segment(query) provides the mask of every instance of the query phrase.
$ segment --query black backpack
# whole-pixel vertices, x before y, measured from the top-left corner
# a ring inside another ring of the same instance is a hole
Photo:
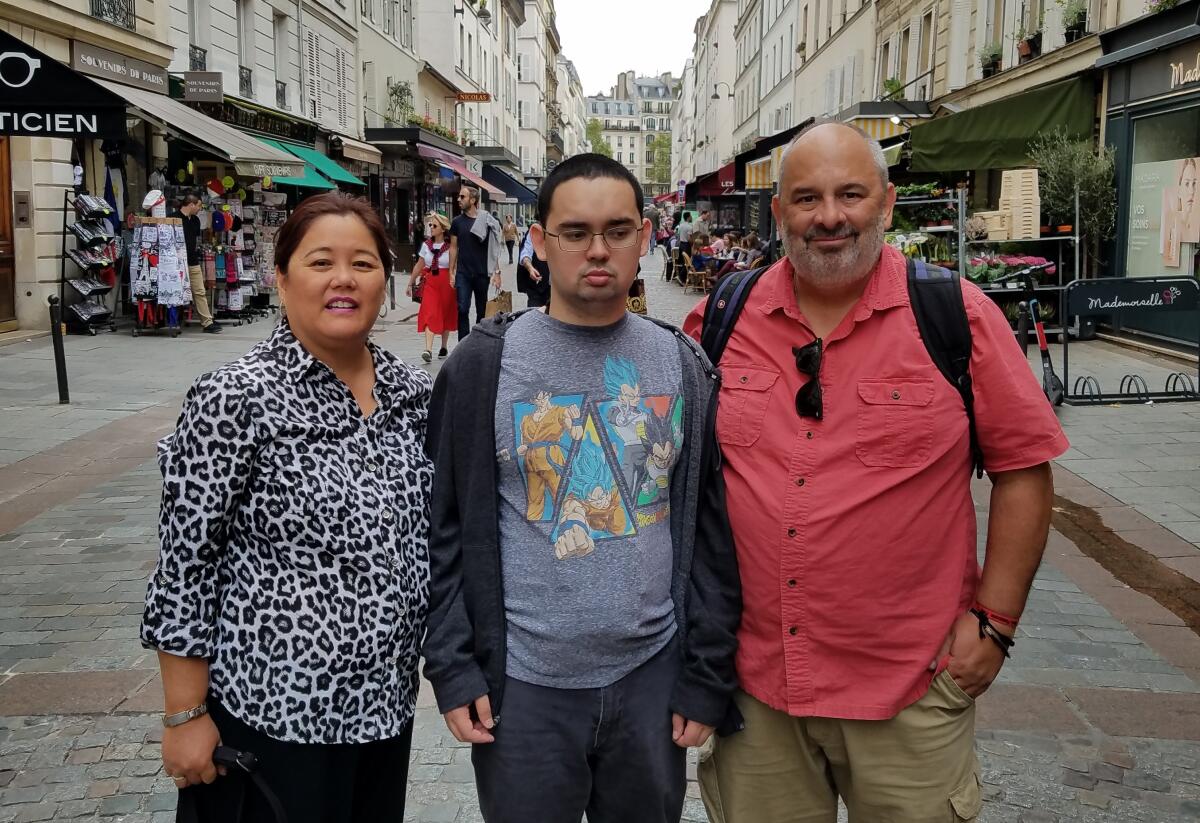
[[[907,282],[911,305],[922,340],[934,364],[961,396],[968,419],[973,472],[983,477],[983,455],[978,441],[974,411],[972,382],[969,369],[972,346],[971,332],[963,303],[960,280],[957,272],[907,259]],[[731,273],[718,282],[708,300],[702,324],[701,344],[714,366],[718,363],[751,290],[768,267]]]

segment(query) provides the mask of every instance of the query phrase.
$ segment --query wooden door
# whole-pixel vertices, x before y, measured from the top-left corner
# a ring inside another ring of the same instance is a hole
[[[7,331],[16,328],[16,313],[15,309],[16,287],[14,256],[11,173],[9,146],[8,138],[0,136],[0,331]]]

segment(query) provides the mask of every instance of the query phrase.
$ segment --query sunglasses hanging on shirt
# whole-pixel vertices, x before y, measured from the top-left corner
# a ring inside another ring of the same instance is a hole
[[[819,375],[823,352],[823,340],[819,338],[802,347],[792,347],[798,371],[810,379],[798,391],[795,398],[796,412],[802,418],[823,419],[823,401]]]

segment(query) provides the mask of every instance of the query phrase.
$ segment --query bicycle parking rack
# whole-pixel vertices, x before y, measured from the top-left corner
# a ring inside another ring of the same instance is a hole
[[[1070,318],[1082,316],[1108,318],[1119,320],[1160,312],[1195,311],[1200,307],[1200,282],[1193,278],[1099,278],[1073,281],[1065,287],[1060,309],[1065,329]],[[1062,335],[1063,356],[1062,383],[1071,387],[1063,399],[1069,405],[1180,402],[1200,401],[1197,386],[1200,382],[1200,360],[1194,373],[1176,371],[1167,376],[1163,392],[1152,391],[1144,377],[1139,374],[1126,374],[1122,379],[1117,393],[1105,394],[1098,380],[1091,375],[1078,376],[1072,384],[1069,379],[1069,332]],[[1200,348],[1200,320],[1194,328],[1194,341]]]

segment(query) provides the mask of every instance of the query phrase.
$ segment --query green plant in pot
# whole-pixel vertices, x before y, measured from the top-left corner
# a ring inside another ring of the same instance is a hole
[[[883,85],[884,94],[886,99],[895,100],[903,100],[905,84],[897,77],[893,76],[884,80]]]
[[[990,77],[999,71],[1002,53],[1002,49],[1000,43],[989,43],[982,47],[979,52],[979,62],[982,70],[982,74],[984,78]]]
[[[1086,31],[1087,13],[1087,0],[1056,0],[1061,9],[1065,39],[1067,43],[1071,43],[1082,37]]]
[[[1097,149],[1090,140],[1076,140],[1061,128],[1038,136],[1030,147],[1029,158],[1039,170],[1039,184],[1043,221],[1051,226],[1069,226],[1080,239],[1080,252],[1084,255],[1082,269],[1085,274],[1098,268],[1100,252],[1104,245],[1115,233],[1117,212],[1114,176],[1114,150],[1104,145]],[[1079,224],[1075,225],[1075,198],[1077,188],[1079,200]]]
[[[1039,56],[1041,51],[1044,16],[1039,16],[1036,27],[1027,31],[1023,23],[1019,26],[1015,36],[1019,55],[1022,62]]]

